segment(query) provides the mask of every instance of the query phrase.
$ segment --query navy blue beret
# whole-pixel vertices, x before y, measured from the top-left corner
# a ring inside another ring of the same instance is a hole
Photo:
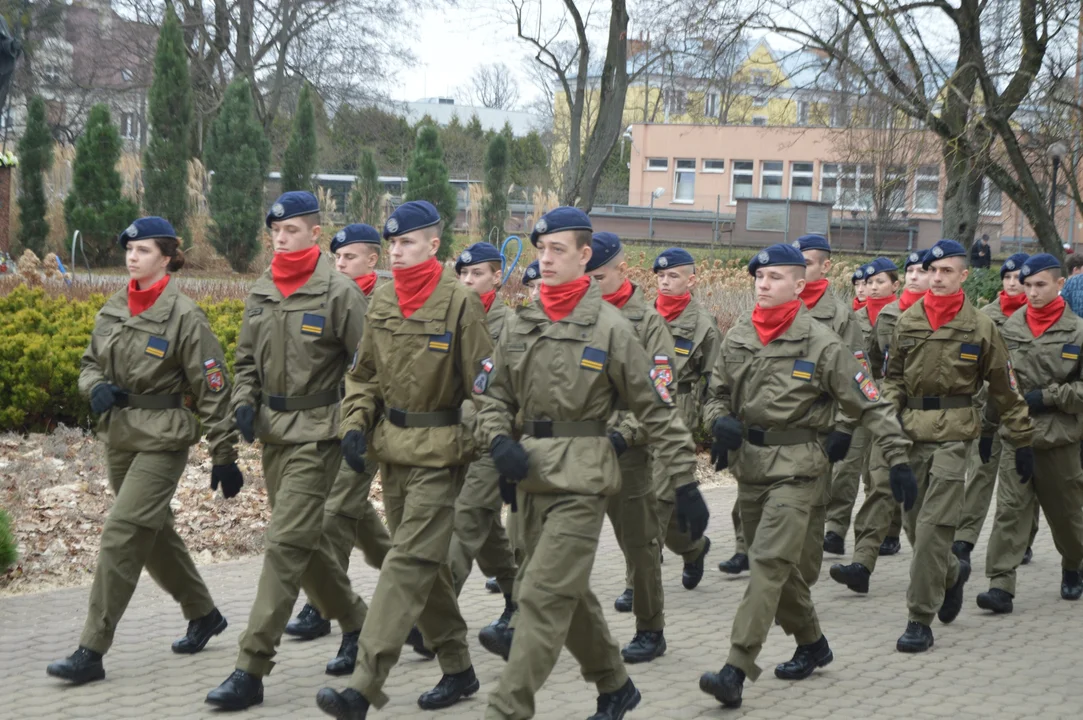
[[[663,251],[655,260],[653,266],[653,272],[656,273],[663,269],[690,265],[694,266],[695,262],[690,253],[681,248],[676,247],[672,247]]]
[[[622,247],[621,241],[616,234],[608,232],[593,233],[591,246],[592,254],[586,266],[586,272],[591,272],[607,263],[619,253]]]
[[[279,221],[315,213],[320,211],[318,200],[313,194],[306,191],[292,191],[282,194],[270,208],[265,219],[266,227],[270,228],[273,221]]]
[[[140,240],[154,238],[171,238],[176,239],[176,234],[172,225],[166,219],[156,216],[150,216],[136,220],[118,235],[118,242],[122,248],[126,248],[127,244],[130,240]]]
[[[1029,259],[1029,255],[1025,253],[1014,253],[1002,265],[1000,271],[1000,275],[1002,279],[1009,272],[1019,271],[1022,267]]]
[[[355,223],[346,226],[337,232],[331,242],[330,249],[332,253],[345,246],[357,243],[373,244],[380,247],[382,240],[380,233],[376,228],[364,223]]]
[[[1062,268],[1060,261],[1053,255],[1046,253],[1041,253],[1029,257],[1020,269],[1020,279],[1021,281],[1040,272],[1051,269]]]
[[[800,237],[793,242],[793,246],[803,252],[809,250],[820,250],[830,253],[831,248],[827,238],[819,234],[807,234]]]
[[[383,234],[385,239],[402,235],[418,230],[434,226],[442,222],[439,213],[435,206],[428,201],[417,200],[415,201],[408,201],[398,206],[385,223]]]
[[[923,265],[926,253],[926,251],[913,251],[907,255],[904,264],[904,271],[913,265]]]
[[[532,282],[540,279],[540,267],[539,262],[536,260],[529,264],[524,272],[522,279],[522,284],[526,285]]]
[[[893,261],[885,257],[877,257],[869,263],[864,266],[864,276],[866,280],[878,274],[886,272],[897,272],[898,268]]]
[[[462,252],[457,259],[455,265],[455,271],[457,275],[461,271],[462,267],[475,265],[492,261],[500,262],[503,267],[503,258],[498,249],[488,242],[480,242],[471,245]]]
[[[762,250],[749,262],[748,269],[750,274],[754,276],[757,270],[762,267],[783,266],[806,266],[806,261],[800,250],[791,245],[783,244],[774,244]]]
[[[957,257],[966,257],[966,251],[960,243],[950,239],[942,239],[927,251],[922,264],[925,269],[928,269],[932,263],[946,258]]]
[[[865,270],[864,265],[855,270],[852,275],[851,280],[852,284],[856,284],[856,283],[865,279]]]
[[[566,206],[562,206],[553,209],[541,217],[536,224],[531,234],[531,242],[536,248],[539,236],[569,230],[583,230],[592,231],[593,229],[589,216],[580,209]]]

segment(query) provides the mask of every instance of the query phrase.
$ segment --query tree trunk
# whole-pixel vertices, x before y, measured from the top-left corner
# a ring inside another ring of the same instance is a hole
[[[946,140],[942,144],[946,183],[944,194],[944,205],[942,215],[942,236],[957,241],[969,249],[973,242],[978,225],[982,179],[982,173],[976,169],[973,158],[966,153],[959,150],[953,142]]]

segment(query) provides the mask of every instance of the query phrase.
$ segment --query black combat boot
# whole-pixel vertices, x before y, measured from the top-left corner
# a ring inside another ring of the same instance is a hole
[[[710,538],[704,537],[704,548],[694,562],[690,563],[685,563],[682,575],[682,583],[685,589],[691,590],[698,586],[703,576],[705,557],[709,551],[711,546]]]
[[[637,707],[641,700],[641,694],[629,678],[623,686],[615,692],[602,694],[597,699],[597,712],[587,720],[622,720],[627,712]]]
[[[343,633],[340,645],[336,657],[327,663],[325,670],[326,674],[334,676],[351,675],[354,669],[358,650],[358,641],[360,630]]]
[[[331,688],[322,688],[317,695],[317,706],[326,714],[334,717],[338,720],[365,720],[370,704],[358,691],[348,688],[340,693]]]
[[[1021,562],[1022,565],[1029,565],[1033,558],[1033,552],[1032,547],[1028,547],[1026,550],[1023,558]]]
[[[730,559],[719,563],[719,570],[725,573],[735,575],[750,570],[748,555],[744,553],[735,553]]]
[[[700,679],[700,689],[704,692],[713,696],[725,707],[732,708],[739,708],[742,703],[743,683],[745,679],[745,672],[728,663],[717,673],[708,672],[703,674]]]
[[[495,594],[499,594],[501,590],[500,586],[496,579],[497,578],[489,578],[485,584],[485,589],[491,593]]]
[[[186,635],[172,643],[172,651],[179,654],[193,654],[201,651],[213,636],[217,636],[225,630],[228,623],[216,607],[208,615],[189,621]]]
[[[901,549],[901,544],[899,536],[887,536],[882,542],[878,552],[878,556],[890,556],[898,553]]]
[[[481,688],[472,666],[466,670],[452,675],[444,674],[435,688],[420,695],[418,699],[419,707],[426,710],[440,709],[449,707],[474,694]]]
[[[992,611],[995,614],[1010,614],[1013,610],[1013,595],[999,588],[991,588],[990,590],[978,594],[976,598],[976,603],[979,608]]]
[[[632,588],[628,588],[614,601],[614,606],[617,612],[625,613],[632,612],[633,606],[634,592]]]
[[[413,649],[415,653],[428,660],[434,659],[436,654],[424,645],[423,636],[418,628],[414,625],[411,629],[404,644],[409,646]]]
[[[960,560],[970,563],[971,553],[975,544],[964,541],[956,541],[952,543],[951,552]]]
[[[1061,597],[1066,600],[1078,600],[1083,594],[1083,580],[1079,571],[1062,570],[1062,574]]]
[[[303,640],[312,640],[331,634],[331,625],[330,621],[322,617],[319,611],[313,606],[309,604],[305,604],[295,619],[291,620],[287,625],[284,631],[287,635]]]
[[[845,555],[845,543],[843,538],[833,531],[828,531],[825,535],[823,543],[823,548],[825,552],[837,555]]]
[[[47,675],[66,680],[75,685],[80,685],[90,682],[104,679],[105,673],[102,661],[102,654],[84,647],[79,646],[73,654],[65,659],[54,662],[47,666]]]
[[[853,591],[862,594],[867,594],[869,590],[869,581],[872,573],[863,565],[859,563],[852,563],[848,565],[838,564],[832,565],[829,570],[830,577],[837,582],[845,585]]]
[[[505,607],[500,617],[491,624],[493,626],[498,626],[507,629],[517,607],[517,605],[511,600],[511,595],[505,594]]]
[[[788,680],[800,680],[809,677],[816,668],[824,667],[833,661],[833,654],[825,637],[822,635],[817,641],[811,644],[797,646],[794,657],[789,661],[778,665],[775,669],[775,674],[779,679]]]
[[[964,587],[971,573],[971,567],[969,562],[959,559],[959,572],[957,580],[953,586],[947,590],[942,604],[938,612],[938,617],[942,623],[948,624],[955,620],[961,610],[963,603],[963,593]]]
[[[930,627],[921,623],[914,621],[908,621],[906,630],[902,636],[898,639],[896,647],[898,652],[913,653],[918,653],[927,651],[933,646],[934,642],[933,634]]]
[[[509,656],[514,633],[514,629],[509,627],[505,624],[501,625],[499,619],[481,630],[478,637],[479,641],[483,648],[507,661]]]
[[[205,702],[225,710],[243,710],[254,705],[261,704],[264,698],[264,690],[261,677],[242,670],[237,669],[217,688],[208,693]]]
[[[631,664],[649,662],[663,655],[667,648],[665,639],[662,631],[637,631],[631,642],[620,651],[624,662]]]

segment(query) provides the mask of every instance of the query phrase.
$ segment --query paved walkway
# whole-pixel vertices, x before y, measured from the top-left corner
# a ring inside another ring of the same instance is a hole
[[[825,633],[834,648],[835,662],[804,682],[775,680],[770,668],[792,656],[793,642],[776,627],[760,656],[766,672],[758,683],[746,684],[744,708],[728,712],[698,690],[698,677],[704,670],[717,670],[724,661],[732,618],[748,580],[721,575],[715,566],[732,552],[728,513],[736,490],[730,486],[705,493],[714,514],[711,531],[715,544],[703,583],[692,593],[680,587],[680,561],[668,552],[665,565],[669,653],[653,663],[630,668],[643,694],[643,702],[628,720],[707,718],[1077,718],[1081,717],[1080,644],[1083,639],[1083,603],[1069,603],[1059,598],[1060,563],[1043,522],[1032,565],[1021,569],[1014,615],[988,617],[974,606],[974,594],[984,589],[984,538],[974,555],[976,564],[961,616],[952,626],[934,625],[936,644],[931,652],[914,657],[895,652],[893,643],[905,627],[909,548],[880,564],[869,596],[856,595],[827,578],[828,556],[814,594]],[[260,569],[259,558],[206,567],[203,574],[231,625],[198,656],[175,656],[168,647],[186,626],[172,600],[144,576],[106,660],[107,680],[75,689],[45,676],[45,664],[74,650],[86,611],[86,587],[0,600],[0,683],[4,718],[196,718],[215,716],[202,698],[232,671],[238,635],[244,627]],[[265,703],[242,718],[322,718],[313,701],[319,687],[344,683],[323,674],[324,663],[337,651],[338,632],[311,643],[284,640],[275,672],[266,681]],[[372,718],[481,718],[487,693],[495,687],[503,663],[475,644],[474,663],[483,688],[476,697],[440,714],[419,711],[415,698],[439,679],[438,667],[406,651],[385,687],[392,701]],[[570,656],[565,652],[537,701],[538,718],[560,720],[586,717],[594,712],[595,690],[582,681]],[[634,619],[610,610],[623,585],[623,561],[607,527],[594,574],[594,588],[609,611],[610,627],[625,642],[633,635]],[[473,634],[502,611],[502,599],[486,593],[476,572],[465,589],[461,606]],[[378,576],[355,555],[351,577],[364,596],[370,597]]]

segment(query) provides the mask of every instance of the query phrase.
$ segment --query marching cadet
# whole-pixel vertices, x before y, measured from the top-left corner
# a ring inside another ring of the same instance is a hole
[[[470,463],[463,486],[455,505],[454,530],[448,554],[456,596],[460,594],[475,560],[484,574],[495,579],[505,600],[505,611],[490,627],[506,629],[514,611],[512,592],[518,568],[512,548],[500,518],[503,502],[499,491],[498,474],[490,458],[482,456]],[[486,314],[485,319],[492,342],[496,344],[513,314],[505,304],[497,299],[503,271],[503,259],[498,249],[490,243],[480,242],[470,246],[461,253],[455,264],[456,274],[466,287],[478,294]],[[472,428],[474,421],[472,400],[464,403],[464,416]]]
[[[863,320],[860,311],[863,310],[867,301],[867,292],[864,275],[864,268],[860,267],[853,272],[851,279],[853,291],[855,296],[852,302],[852,309],[858,322],[863,334],[867,337],[871,330],[871,326],[868,326],[867,318]]]
[[[271,673],[277,648],[305,576],[311,580],[305,591],[324,617],[338,620],[345,634],[360,629],[365,617],[364,603],[355,595],[323,531],[326,500],[343,458],[337,437],[341,379],[363,333],[363,297],[352,280],[335,271],[317,244],[320,234],[319,204],[311,193],[296,191],[283,194],[271,207],[265,219],[272,236],[274,255],[270,267],[256,280],[246,301],[236,352],[235,383],[231,400],[236,426],[246,441],[262,440],[262,462],[271,510],[262,570],[246,631],[241,635],[235,671],[205,699],[207,703],[229,710],[239,710],[263,702],[263,677]]]
[[[632,641],[620,651],[626,663],[648,662],[664,654],[666,650],[664,634],[664,600],[660,564],[660,536],[657,497],[671,497],[676,488],[667,486],[655,492],[649,438],[634,413],[625,411],[616,413],[609,431],[609,438],[617,454],[622,480],[618,493],[609,499],[607,513],[626,561],[626,589],[613,605],[618,612],[635,612],[636,631]],[[651,357],[658,374],[671,393],[677,389],[671,359],[674,342],[664,320],[646,301],[641,289],[626,279],[627,264],[621,242],[614,233],[601,232],[593,234],[590,257],[585,270],[599,286],[604,300],[619,309],[624,317],[630,321],[643,347]]]
[[[447,557],[454,526],[454,506],[476,446],[460,415],[463,402],[470,397],[474,373],[491,363],[492,346],[481,301],[435,258],[440,246],[442,221],[435,207],[426,201],[409,201],[399,206],[384,225],[394,283],[376,289],[366,317],[366,330],[347,375],[341,432],[344,458],[358,472],[365,470],[365,451],[371,440],[371,458],[379,462],[386,513],[392,538],[359,640],[356,667],[345,691],[321,688],[315,701],[325,713],[340,718],[365,718],[371,706],[382,707],[388,702],[382,687],[400,655],[402,640],[415,622],[438,659],[444,674],[436,687],[417,698],[422,710],[448,707],[479,690],[466,639],[467,628],[459,611]]]
[[[529,264],[524,273],[522,280],[522,285],[527,288],[530,301],[537,302],[539,297],[541,283],[540,280],[540,267],[538,261],[536,260]]]
[[[795,636],[798,646],[792,660],[776,667],[775,673],[780,679],[802,680],[834,659],[819,625],[805,574],[800,570],[810,556],[822,554],[822,534],[810,521],[828,478],[829,465],[823,442],[835,426],[837,410],[868,428],[893,464],[892,474],[900,488],[915,483],[906,459],[910,443],[901,432],[890,405],[880,401],[880,394],[847,343],[812,315],[800,298],[805,286],[806,258],[794,246],[778,244],[759,252],[748,265],[755,280],[756,306],[750,317],[741,318],[725,336],[712,376],[703,418],[713,437],[712,458],[718,470],[730,465],[737,479],[741,515],[750,550],[751,569],[749,584],[734,619],[729,657],[720,672],[703,674],[699,687],[728,707],[740,707],[745,677],[755,681],[762,671],[755,662],[776,616],[785,633]]]
[[[70,657],[50,664],[46,673],[78,685],[105,678],[102,656],[109,650],[118,624],[134,592],[143,569],[178,602],[188,622],[187,634],[172,644],[174,653],[195,654],[227,626],[175,528],[170,504],[187,463],[189,448],[200,440],[200,423],[184,406],[183,394],[191,391],[207,429],[212,461],[211,490],[221,487],[224,498],[234,498],[244,483],[236,462],[236,437],[228,412],[229,390],[224,353],[203,312],[171,282],[171,274],[182,268],[185,260],[173,227],[161,217],[139,218],[118,236],[130,277],[128,286],[114,294],[97,314],[91,341],[82,358],[78,389],[90,399],[92,412],[98,416],[97,435],[106,447],[108,477],[115,499],[103,529],[87,617],[78,648]]]
[[[793,244],[806,259],[806,283],[800,297],[813,317],[840,336],[868,374],[863,336],[851,310],[830,288],[827,276],[832,264],[830,244],[825,236],[809,233],[798,238]],[[855,495],[869,438],[865,427],[850,427],[840,424],[834,437],[841,445],[832,458],[831,477],[825,485],[825,496],[815,506],[809,522],[815,526],[826,525],[827,504],[833,487],[853,487]],[[849,525],[849,511],[845,518],[835,517],[833,523],[826,526],[826,533],[821,530],[824,551],[839,554],[845,553],[844,538]],[[823,555],[814,559],[807,569],[810,585],[817,579]]]
[[[964,586],[970,576],[971,564],[951,554],[951,545],[962,508],[966,467],[970,447],[982,430],[974,398],[987,381],[989,396],[1000,414],[1003,438],[1015,448],[1014,463],[1019,476],[1030,479],[1034,475],[1033,429],[1024,400],[1018,393],[1007,350],[994,321],[968,304],[961,286],[968,275],[965,250],[957,241],[940,239],[926,254],[923,264],[930,272],[930,291],[899,318],[890,347],[882,390],[885,398],[901,415],[904,430],[915,443],[910,455],[920,487],[917,501],[904,517],[914,548],[908,593],[909,621],[896,646],[900,652],[925,652],[933,645],[932,617],[950,624],[961,610]]]
[[[988,428],[972,450],[968,463],[967,482],[964,497],[963,510],[952,548],[953,553],[969,562],[971,553],[978,538],[987,515],[994,490],[1001,456],[1002,444],[994,428]],[[1002,329],[1007,319],[1026,304],[1027,297],[1020,279],[1020,271],[1029,256],[1024,253],[1017,253],[1010,256],[1002,265],[1000,270],[1002,289],[995,301],[980,309],[994,321],[998,329]],[[1037,530],[1038,505],[1034,504],[1035,519],[1024,565],[1030,561],[1031,545]],[[977,398],[979,407],[985,405],[985,388]]]
[[[369,498],[376,463],[367,465],[364,472],[358,474],[343,459],[325,506],[323,531],[344,574],[349,568],[351,550],[356,545],[362,552],[367,564],[379,571],[391,545],[390,535]],[[375,268],[379,258],[382,238],[379,231],[370,225],[358,223],[348,225],[336,233],[329,247],[335,258],[336,270],[354,281],[364,296],[362,306],[365,312],[377,279]],[[286,625],[285,634],[304,640],[316,639],[330,633],[330,624],[313,605],[306,603],[296,618]],[[360,628],[344,633],[337,656],[326,666],[329,675],[349,675],[354,670]],[[436,656],[424,646],[419,630],[413,627],[406,641],[418,653],[429,660]],[[302,587],[307,591],[315,579],[308,572],[302,579]]]
[[[1083,561],[1083,480],[1078,447],[1083,428],[1083,382],[1080,352],[1083,347],[1083,321],[1068,308],[1059,293],[1065,284],[1064,271],[1057,257],[1042,253],[1025,260],[1018,271],[1028,300],[1024,308],[1008,317],[1000,328],[1034,426],[1034,477],[1019,476],[1011,462],[1001,459],[995,519],[987,550],[986,574],[990,579],[990,590],[977,595],[977,607],[997,613],[1012,613],[1017,567],[1022,563],[1027,545],[1031,542],[1036,508],[1039,504],[1047,517],[1056,548],[1062,555],[1061,598],[1076,601],[1083,595],[1083,582],[1080,572]]]
[[[598,601],[590,588],[590,577],[608,502],[628,477],[621,473],[616,450],[608,436],[614,411],[620,406],[635,414],[656,449],[658,461],[676,478],[679,525],[698,540],[706,527],[709,513],[693,478],[695,464],[692,437],[681,422],[668,387],[667,370],[654,363],[627,318],[603,298],[599,284],[583,273],[592,253],[591,222],[584,212],[563,206],[547,213],[536,225],[530,240],[538,248],[542,283],[539,301],[520,309],[497,349],[491,364],[483,367],[474,385],[479,401],[479,440],[487,446],[501,476],[516,486],[517,521],[526,561],[520,567],[519,617],[508,661],[496,690],[489,696],[486,719],[528,719],[535,715],[534,697],[554,667],[563,646],[567,648],[580,664],[584,678],[595,683],[600,694],[593,720],[619,720],[640,702],[640,693],[629,678]],[[514,420],[522,413],[522,442],[512,439]]]
[[[695,260],[686,250],[674,247],[663,251],[654,261],[653,268],[659,288],[655,308],[665,321],[674,338],[675,377],[677,384],[676,403],[688,428],[699,427],[703,398],[721,338],[715,317],[698,303],[691,293],[697,282]],[[706,536],[694,542],[677,527],[672,492],[659,496],[659,525],[662,535],[661,540],[673,552],[683,556],[682,584],[688,590],[694,589],[702,579],[705,557],[710,548],[710,539]],[[662,489],[667,473],[660,463],[654,463],[655,488]]]

